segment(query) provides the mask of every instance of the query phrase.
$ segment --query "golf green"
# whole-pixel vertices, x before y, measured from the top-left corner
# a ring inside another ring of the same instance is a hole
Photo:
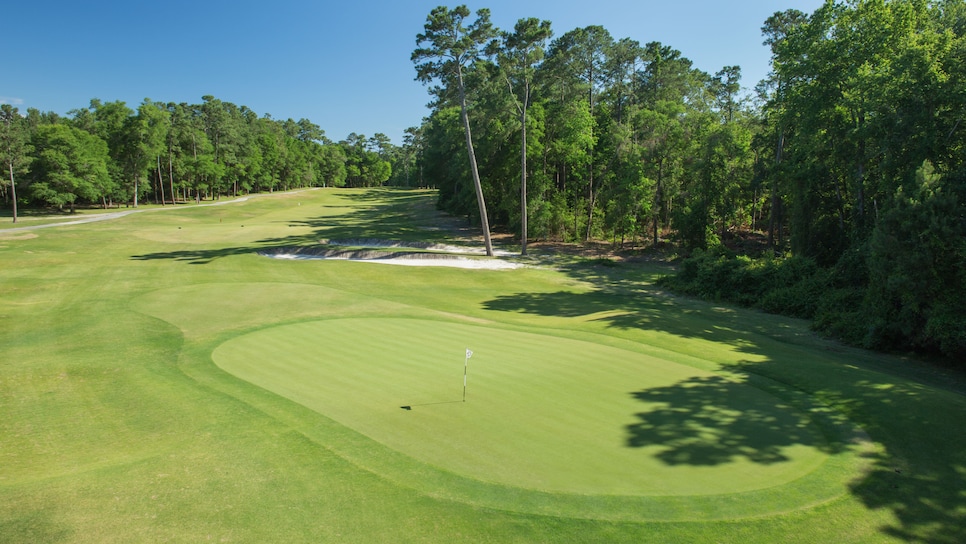
[[[756,387],[662,359],[601,344],[559,336],[467,324],[407,318],[356,318],[309,321],[266,328],[234,337],[214,349],[213,361],[225,371],[309,408],[417,462],[476,481],[543,492],[586,495],[675,496],[735,494],[774,488],[816,472],[831,456],[821,431],[805,412]],[[737,427],[745,436],[761,436],[768,448],[757,449],[753,438],[745,448],[722,447]],[[463,379],[466,348],[474,351],[468,362],[466,396],[463,403]],[[834,496],[840,491],[828,488],[823,492]]]

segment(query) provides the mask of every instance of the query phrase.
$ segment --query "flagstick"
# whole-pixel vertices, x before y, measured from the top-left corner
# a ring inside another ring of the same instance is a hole
[[[465,357],[464,362],[464,376],[463,393],[463,397],[462,402],[466,403],[465,402],[466,398],[467,374],[468,360],[472,354],[472,350],[466,349]]]

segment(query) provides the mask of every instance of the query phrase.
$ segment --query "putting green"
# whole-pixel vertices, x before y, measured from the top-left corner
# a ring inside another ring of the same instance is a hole
[[[822,433],[807,414],[763,390],[665,360],[600,344],[548,335],[429,320],[398,318],[354,318],[311,321],[262,329],[233,338],[214,349],[213,361],[227,372],[312,409],[417,462],[463,477],[496,485],[550,493],[621,496],[682,496],[737,494],[775,488],[807,476],[833,456]],[[465,348],[475,351],[469,360],[466,402],[462,402]],[[818,494],[835,496],[839,490],[825,489]]]

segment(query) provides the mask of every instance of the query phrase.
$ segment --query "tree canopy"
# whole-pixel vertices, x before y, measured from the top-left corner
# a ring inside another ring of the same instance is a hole
[[[431,112],[421,127],[419,166],[439,189],[440,208],[470,217],[483,198],[473,198],[457,140],[472,130],[480,185],[492,224],[515,233],[524,245],[528,238],[574,242],[609,239],[618,247],[662,247],[670,241],[685,254],[701,251],[724,255],[757,240],[756,253],[812,261],[825,276],[807,278],[827,294],[810,306],[819,327],[864,346],[934,350],[950,355],[966,353],[966,316],[952,302],[966,298],[966,166],[963,98],[966,10],[961,2],[892,0],[829,0],[811,15],[795,10],[777,12],[762,23],[763,42],[772,50],[772,72],[750,92],[742,81],[742,67],[728,64],[712,74],[695,69],[691,61],[670,45],[613,38],[604,27],[590,26],[567,31],[547,44],[545,59],[539,18],[522,19],[481,54],[454,40],[450,57],[430,66],[436,69],[462,58],[463,77],[438,77]],[[464,134],[454,129],[461,112],[469,125]]]
[[[107,102],[94,98],[87,107],[69,111],[66,116],[30,109],[24,117],[16,109],[4,104],[0,134],[6,181],[0,185],[0,197],[16,206],[17,201],[69,209],[82,205],[112,206],[122,202],[134,206],[145,199],[162,204],[179,201],[312,186],[379,186],[391,180],[394,164],[409,161],[399,169],[414,167],[415,155],[403,153],[381,133],[359,145],[354,134],[338,144],[329,140],[320,126],[306,119],[273,120],[269,114],[259,117],[253,110],[206,95],[199,104],[157,102],[147,99],[133,109],[122,101]],[[13,193],[20,186],[19,198]]]

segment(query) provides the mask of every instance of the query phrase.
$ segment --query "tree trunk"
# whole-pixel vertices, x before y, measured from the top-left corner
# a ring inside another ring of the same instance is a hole
[[[589,153],[589,180],[588,184],[589,190],[588,221],[585,241],[589,242],[591,237],[593,218],[593,214],[595,203],[594,176],[594,148],[592,144]],[[594,114],[594,86],[593,69],[592,69],[588,78],[589,88],[589,110],[592,118]]]
[[[778,183],[780,173],[778,169],[782,161],[783,156],[784,136],[784,131],[780,127],[775,161],[776,171],[772,183],[771,206],[771,211],[769,221],[768,245],[773,248],[775,244],[775,231],[778,224],[780,205],[780,197]]]
[[[461,115],[464,126],[466,140],[472,175],[477,198],[482,226],[485,247],[487,256],[493,256],[493,252],[488,219],[483,192],[473,145],[471,131],[466,103],[465,92],[461,69],[457,69],[458,81],[458,85],[461,108]]]
[[[655,194],[656,200],[656,207],[653,222],[653,246],[657,249],[659,242],[659,225],[663,204],[663,159],[660,159],[658,166],[658,175]]]
[[[527,145],[526,116],[529,97],[529,86],[526,85],[524,95],[524,101],[521,110],[521,217],[521,255],[527,255],[528,231],[528,215],[527,192]]]
[[[13,166],[12,161],[8,162],[10,179],[11,184],[12,208],[13,215],[12,222],[16,224],[18,217],[17,198],[15,184]]]
[[[591,239],[593,219],[593,215],[595,204],[595,198],[596,194],[594,190],[593,169],[593,154],[591,151],[591,161],[589,181],[589,192],[588,215],[588,221],[585,239],[588,243]]]
[[[865,176],[864,157],[865,146],[864,142],[860,142],[858,163],[857,168],[856,193],[856,205],[857,227],[860,234],[864,234],[865,226],[865,191],[864,180]]]
[[[165,195],[163,183],[163,178],[161,170],[160,159],[160,154],[157,157],[157,178],[161,193],[161,205],[164,206],[165,204]],[[174,196],[172,192],[172,200]]]
[[[575,194],[573,214],[574,222],[574,241],[579,240],[579,227],[578,220],[580,215],[579,204],[579,195],[577,190],[575,188]]]
[[[173,182],[173,167],[170,154],[169,155],[169,181],[170,193],[172,196],[172,205],[176,204],[175,197],[176,199],[176,194]]]

